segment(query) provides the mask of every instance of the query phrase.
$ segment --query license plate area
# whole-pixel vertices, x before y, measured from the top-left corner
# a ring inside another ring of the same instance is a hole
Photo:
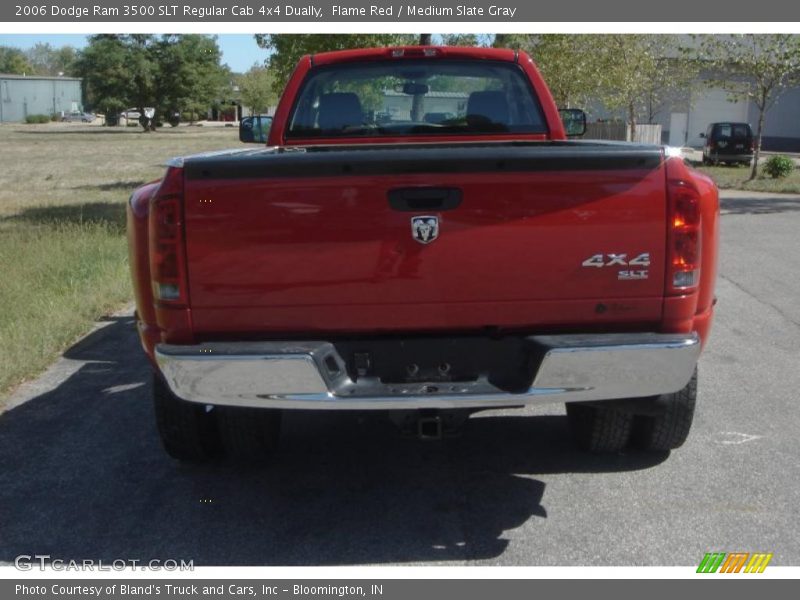
[[[476,384],[481,381],[488,382],[499,389],[510,392],[524,391],[530,387],[540,358],[536,349],[522,336],[505,336],[500,338],[466,336],[462,337],[431,337],[348,340],[333,343],[346,365],[348,375],[355,383],[360,379],[374,379],[385,385],[412,386],[428,384]]]

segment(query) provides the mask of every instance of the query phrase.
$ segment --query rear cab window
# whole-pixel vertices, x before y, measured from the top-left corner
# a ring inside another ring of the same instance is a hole
[[[714,136],[717,138],[739,139],[752,137],[752,132],[750,126],[742,123],[738,124],[726,123],[722,123],[715,126]]]
[[[374,137],[404,135],[449,135],[482,133],[543,134],[548,132],[542,109],[524,72],[516,64],[496,61],[420,60],[407,59],[333,65],[312,69],[303,83],[290,118],[286,138]]]

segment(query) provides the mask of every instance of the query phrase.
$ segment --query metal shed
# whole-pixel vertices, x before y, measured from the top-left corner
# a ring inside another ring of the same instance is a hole
[[[12,75],[0,74],[0,122],[23,122],[27,116],[37,114],[48,115],[66,113],[82,110],[81,78],[68,77],[34,76]]]

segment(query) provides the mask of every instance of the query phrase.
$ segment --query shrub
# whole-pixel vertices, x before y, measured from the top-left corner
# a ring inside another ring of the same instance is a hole
[[[787,177],[791,174],[795,167],[793,160],[787,156],[779,155],[769,157],[764,166],[764,172],[773,178],[783,178]]]
[[[31,115],[27,115],[25,118],[25,122],[29,124],[37,124],[46,123],[50,122],[50,116],[43,114],[35,114]]]

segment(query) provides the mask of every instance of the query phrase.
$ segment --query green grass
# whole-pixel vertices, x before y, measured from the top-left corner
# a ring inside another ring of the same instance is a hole
[[[698,170],[712,177],[719,187],[723,189],[733,189],[751,191],[781,193],[800,193],[800,169],[794,169],[793,173],[786,178],[774,179],[763,174],[759,165],[759,176],[754,180],[748,181],[750,174],[750,167],[724,166],[697,166]]]
[[[158,178],[163,172],[163,162],[171,156],[239,146],[236,129],[182,127],[146,134],[132,129],[58,123],[37,125],[0,125],[0,212],[0,399],[0,411],[3,399],[17,384],[39,373],[80,336],[88,331],[97,319],[122,307],[132,297],[125,236],[125,203],[132,190],[141,183]]]

